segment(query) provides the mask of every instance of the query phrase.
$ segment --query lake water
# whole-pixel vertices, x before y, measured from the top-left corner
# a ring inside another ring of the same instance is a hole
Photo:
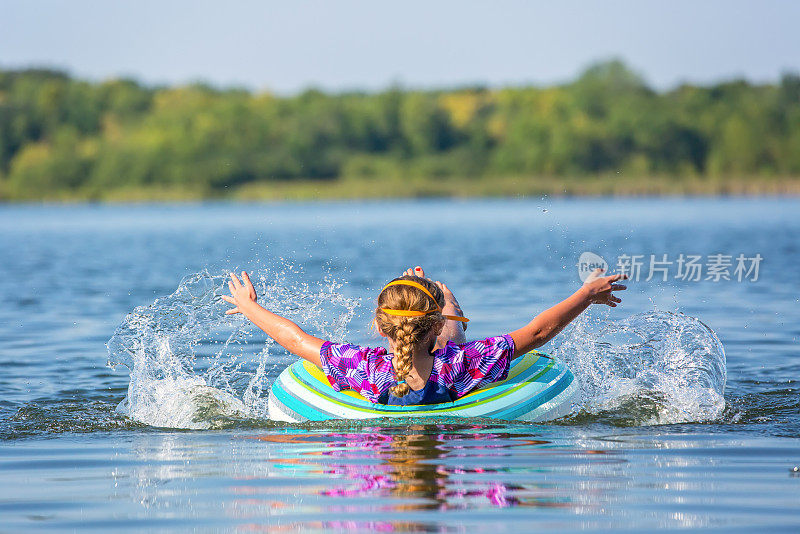
[[[0,206],[0,531],[261,530],[504,531],[687,528],[795,531],[800,525],[800,438],[800,281],[800,199],[525,200],[110,206]],[[360,343],[379,343],[367,326],[378,289],[401,270],[419,263],[453,289],[471,320],[468,338],[479,338],[512,330],[579,287],[578,257],[588,251],[601,255],[613,268],[634,256],[642,269],[616,309],[594,307],[544,349],[568,360],[582,386],[582,396],[567,419],[543,424],[455,419],[287,424],[270,421],[264,401],[271,381],[292,359],[237,317],[225,317],[217,297],[225,270],[251,270],[263,302],[320,335]],[[686,262],[702,267],[698,281]]]

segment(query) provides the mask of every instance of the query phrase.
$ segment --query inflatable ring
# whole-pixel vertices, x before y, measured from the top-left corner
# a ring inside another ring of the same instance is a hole
[[[372,403],[353,390],[335,391],[320,368],[304,360],[293,363],[282,372],[271,387],[268,403],[270,420],[291,422],[320,421],[335,419],[366,419],[388,417],[429,417],[433,416],[472,417],[538,422],[556,419],[570,413],[578,391],[574,375],[564,363],[546,354],[534,351],[512,362],[508,377],[504,380],[474,391],[452,402],[428,405],[398,406]]]

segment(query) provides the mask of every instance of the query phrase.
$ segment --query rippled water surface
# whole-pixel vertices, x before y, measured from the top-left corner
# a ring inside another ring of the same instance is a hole
[[[688,528],[796,531],[800,524],[800,438],[800,282],[800,200],[541,200],[146,206],[4,206],[0,216],[0,530],[310,530],[493,531]],[[617,309],[591,309],[544,349],[568,361],[581,386],[581,396],[566,419],[543,424],[453,419],[285,424],[270,421],[265,401],[271,381],[292,358],[239,318],[223,315],[224,271],[251,270],[263,304],[296,320],[318,335],[361,343],[380,343],[368,328],[370,309],[383,282],[417,263],[453,289],[471,320],[469,338],[508,332],[579,286],[577,259],[586,250],[603,256],[613,267],[621,255],[642,255],[644,266]],[[731,256],[730,280],[676,278],[679,256],[699,255],[705,265],[715,253]],[[757,275],[738,281],[734,269],[737,255],[764,257]],[[648,280],[650,256],[674,262]]]

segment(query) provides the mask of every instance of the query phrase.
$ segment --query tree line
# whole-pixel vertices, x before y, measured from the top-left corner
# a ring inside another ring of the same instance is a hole
[[[486,180],[499,176],[578,177],[617,173],[646,177],[800,176],[800,76],[786,73],[778,83],[756,85],[740,79],[708,86],[683,85],[668,91],[655,91],[618,60],[594,65],[570,83],[553,87],[465,88],[420,91],[393,87],[377,93],[349,92],[330,95],[314,89],[286,97],[237,89],[221,89],[201,84],[176,87],[148,87],[126,78],[95,83],[74,79],[64,72],[38,69],[0,71],[0,199],[50,199],[66,192],[83,192],[89,197],[113,189],[160,186],[196,189],[211,197],[245,184],[313,180]]]

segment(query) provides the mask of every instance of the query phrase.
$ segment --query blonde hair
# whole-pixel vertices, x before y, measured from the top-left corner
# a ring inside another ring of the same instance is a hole
[[[391,388],[390,392],[397,397],[404,397],[411,389],[404,381],[412,366],[413,346],[440,323],[445,323],[441,310],[444,305],[444,294],[438,286],[425,278],[406,275],[393,280],[408,280],[420,284],[430,292],[435,301],[418,288],[405,285],[393,285],[385,288],[378,297],[378,305],[375,318],[378,329],[394,341],[395,351],[394,368],[399,383]],[[407,317],[388,314],[381,308],[427,312],[425,315]]]

